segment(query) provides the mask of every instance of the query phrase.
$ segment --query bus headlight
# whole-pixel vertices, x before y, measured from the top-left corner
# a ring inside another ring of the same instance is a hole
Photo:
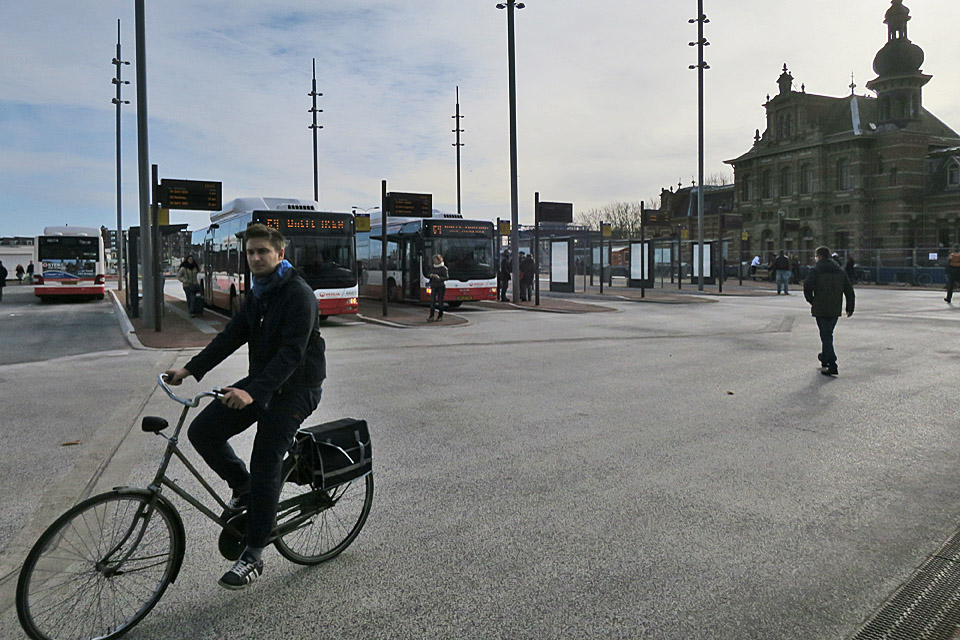
[[[44,280],[42,275],[34,275],[33,278],[33,284],[37,284],[40,285],[44,284]]]

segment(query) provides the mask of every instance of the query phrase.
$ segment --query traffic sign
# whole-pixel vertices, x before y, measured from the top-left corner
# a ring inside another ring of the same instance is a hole
[[[539,202],[538,218],[539,222],[562,223],[572,223],[573,219],[573,203],[549,202]]]
[[[416,217],[427,218],[432,217],[432,194],[406,193],[395,192],[386,194],[387,215],[395,217]]]
[[[158,201],[167,209],[199,210],[220,211],[222,207],[222,182],[217,182],[173,179],[164,179],[160,181]]]
[[[370,214],[366,213],[359,213],[355,215],[355,231],[360,232],[367,232],[371,231]]]

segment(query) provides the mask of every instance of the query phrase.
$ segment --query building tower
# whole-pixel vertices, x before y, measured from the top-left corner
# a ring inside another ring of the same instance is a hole
[[[888,25],[888,41],[875,56],[873,67],[878,77],[868,82],[866,86],[878,94],[878,125],[888,124],[903,128],[911,121],[920,120],[922,105],[922,88],[933,76],[921,73],[920,68],[924,60],[923,50],[907,38],[907,23],[910,19],[909,10],[900,0],[893,0],[885,15],[884,23]]]

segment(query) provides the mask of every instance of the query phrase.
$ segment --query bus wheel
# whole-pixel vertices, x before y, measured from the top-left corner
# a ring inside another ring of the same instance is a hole
[[[320,315],[318,316],[320,321],[324,321],[328,319],[329,316],[327,315]]]
[[[239,296],[234,289],[231,289],[230,295],[229,308],[230,306],[231,317],[238,315],[240,311],[241,305]]]
[[[462,305],[462,301],[449,301],[445,304],[450,308],[457,308],[461,306]]]

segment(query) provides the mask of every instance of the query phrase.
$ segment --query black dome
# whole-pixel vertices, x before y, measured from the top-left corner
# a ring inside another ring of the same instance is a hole
[[[888,41],[875,57],[873,64],[874,71],[880,76],[911,74],[919,71],[924,59],[924,52],[920,47],[905,38],[896,38]]]

